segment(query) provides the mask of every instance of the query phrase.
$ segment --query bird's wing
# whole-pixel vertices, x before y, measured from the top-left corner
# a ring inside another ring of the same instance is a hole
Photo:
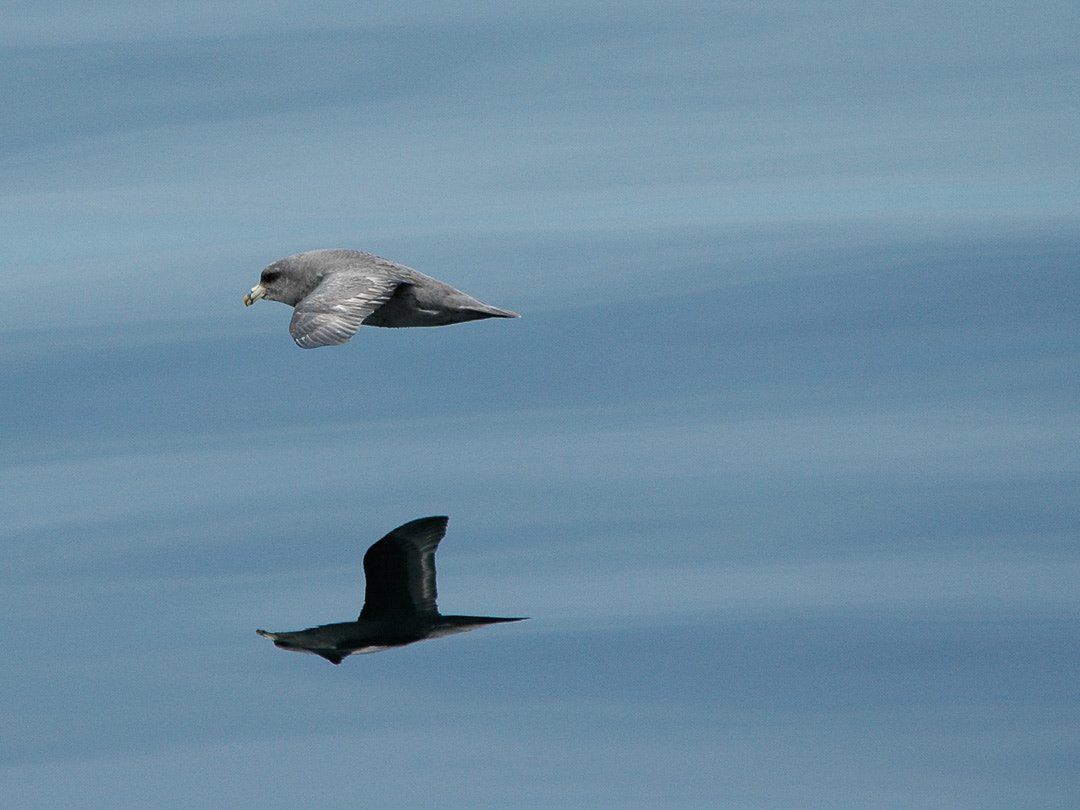
[[[441,516],[414,520],[395,529],[370,547],[364,557],[366,584],[365,604],[360,615],[361,619],[407,614],[426,614],[437,613],[437,593],[434,555],[438,545],[445,534],[448,518]]]
[[[296,343],[304,349],[345,343],[356,333],[364,319],[385,303],[394,293],[401,281],[390,275],[371,275],[361,272],[339,271],[325,276],[312,292],[297,303],[290,324],[290,333]]]

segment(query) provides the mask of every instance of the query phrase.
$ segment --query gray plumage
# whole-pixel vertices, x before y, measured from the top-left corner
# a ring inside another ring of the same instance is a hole
[[[418,519],[398,527],[370,547],[363,558],[366,582],[365,603],[357,621],[323,625],[301,631],[279,632],[255,631],[280,648],[319,655],[337,665],[349,654],[374,652],[423,640],[467,631],[483,625],[524,620],[520,618],[483,617],[440,614],[436,605],[437,593],[434,554],[447,529],[448,517],[442,516]]]
[[[437,326],[494,317],[518,318],[516,313],[488,305],[444,283],[410,268],[370,254],[352,250],[329,249],[306,252],[278,260],[263,269],[260,281],[243,300],[249,306],[262,297],[294,306],[289,333],[302,349],[346,343],[364,325],[386,327],[410,327]]]

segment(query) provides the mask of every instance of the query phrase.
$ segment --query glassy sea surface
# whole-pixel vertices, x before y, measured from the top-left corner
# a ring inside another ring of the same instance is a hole
[[[314,5],[305,17],[284,5],[223,4],[55,4],[2,12],[0,77],[12,102],[0,129],[4,263],[0,271],[0,598],[6,663],[0,670],[0,792],[13,806],[446,807],[1071,807],[1080,789],[1080,419],[1080,194],[1076,14],[1067,4],[987,4],[974,27],[960,4],[916,11],[889,3],[872,16],[859,4],[616,4]],[[320,246],[369,249],[524,316],[432,329],[362,329],[348,345],[303,352],[288,337],[288,307],[241,301],[268,262]],[[443,612],[531,618],[344,662],[281,652],[253,633],[355,619],[364,600],[363,551],[397,524],[439,513],[451,518],[437,557]]]

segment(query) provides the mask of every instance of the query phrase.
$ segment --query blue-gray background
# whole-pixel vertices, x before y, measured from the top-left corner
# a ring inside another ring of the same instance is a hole
[[[16,2],[0,12],[0,227],[2,231],[0,545],[0,796],[18,806],[1066,807],[1080,795],[1080,378],[1080,12],[1074,2],[292,3]],[[288,338],[285,306],[240,303],[265,263],[321,246],[362,248],[410,265],[525,317],[430,330],[364,330],[347,346],[303,352]],[[452,521],[439,555],[440,606],[448,612],[532,616],[531,620],[331,665],[275,649],[252,632],[354,618],[362,600],[362,554],[369,543],[405,520],[445,512]]]

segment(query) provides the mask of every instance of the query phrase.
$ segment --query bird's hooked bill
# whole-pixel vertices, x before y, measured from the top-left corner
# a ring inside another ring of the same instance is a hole
[[[266,293],[266,290],[261,283],[259,283],[251,289],[250,293],[245,296],[244,300],[245,306],[250,306],[258,300],[264,297]]]

